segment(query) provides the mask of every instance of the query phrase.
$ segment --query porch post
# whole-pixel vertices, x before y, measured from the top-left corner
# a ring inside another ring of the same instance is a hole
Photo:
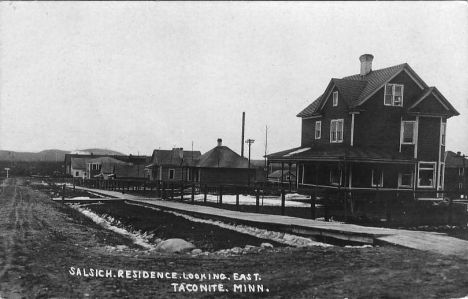
[[[295,173],[296,179],[296,189],[299,189],[299,176],[298,178],[299,165],[296,160],[296,173],[295,171],[296,175]]]

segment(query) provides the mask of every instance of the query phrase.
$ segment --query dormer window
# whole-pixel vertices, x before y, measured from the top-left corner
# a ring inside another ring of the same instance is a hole
[[[403,85],[395,84],[387,84],[385,87],[384,105],[389,106],[397,106],[402,107],[403,105],[403,91],[404,87]]]
[[[333,93],[333,107],[339,106],[338,105],[338,92],[336,91],[334,92]]]

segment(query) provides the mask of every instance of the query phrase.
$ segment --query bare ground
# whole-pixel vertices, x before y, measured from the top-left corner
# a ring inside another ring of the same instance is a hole
[[[62,204],[52,202],[49,196],[28,186],[24,186],[21,179],[10,179],[2,185],[0,192],[0,298],[210,298],[250,298],[254,297],[273,298],[457,298],[466,296],[468,292],[468,268],[464,259],[393,247],[378,247],[361,249],[336,247],[329,248],[277,249],[266,253],[237,256],[216,256],[164,255],[142,249],[121,236],[103,229],[78,212]],[[183,282],[192,284],[221,283],[229,292],[176,292],[171,284]],[[126,278],[118,277],[119,270],[135,270],[176,273],[176,279]],[[184,273],[216,274],[224,273],[228,279],[184,280]],[[263,290],[252,293],[234,292],[234,284],[247,283],[263,286]],[[235,273],[260,274],[261,281],[234,281]],[[89,277],[91,269],[110,271],[111,277]],[[109,251],[107,246],[127,245],[129,249],[121,251]],[[82,270],[88,273],[87,278]]]

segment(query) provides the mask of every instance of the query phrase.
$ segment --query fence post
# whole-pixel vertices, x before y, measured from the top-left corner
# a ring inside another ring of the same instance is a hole
[[[182,182],[181,187],[181,201],[184,201],[184,185]]]
[[[260,203],[259,198],[260,193],[258,188],[257,187],[256,194],[256,213],[259,213],[260,211],[259,206],[259,201]]]
[[[165,188],[168,186],[165,186],[164,181],[161,181],[161,191],[160,189],[161,193],[161,198],[164,199],[165,197]]]
[[[76,185],[75,187],[75,181],[73,181],[73,191],[75,194],[76,191],[76,187],[75,189]]]
[[[329,212],[328,208],[329,196],[329,191],[330,190],[326,189],[324,201],[324,219],[327,223],[329,220]]]
[[[194,202],[195,188],[195,186],[196,185],[192,184],[191,197],[192,205]]]
[[[316,215],[315,208],[316,198],[314,194],[312,194],[311,197],[311,219],[314,220],[316,219],[315,213]]]
[[[223,187],[221,184],[219,187],[219,197],[220,195],[219,199],[219,203],[222,204]]]
[[[208,188],[207,184],[205,184],[204,193],[204,204],[206,204],[207,200],[207,196]]]
[[[64,203],[65,199],[65,188],[66,190],[65,184],[63,184],[62,189],[62,203]]]
[[[451,227],[452,223],[452,219],[453,209],[453,202],[452,197],[453,196],[449,197],[449,203],[448,207],[449,211],[447,212],[449,212],[448,219],[448,223]]]
[[[171,183],[171,200],[174,200],[174,185],[175,184]]]
[[[160,181],[158,181],[160,180],[156,181],[156,197],[160,197]],[[161,197],[162,199],[162,196]]]
[[[281,190],[281,215],[285,216],[285,190],[283,187]]]
[[[239,191],[237,191],[236,194],[236,206],[238,212],[239,210]]]
[[[347,196],[345,192],[344,193],[339,185],[338,190],[338,198],[343,200],[344,211],[344,215],[345,221],[346,223],[348,220],[348,214],[346,201],[347,201],[346,195]]]

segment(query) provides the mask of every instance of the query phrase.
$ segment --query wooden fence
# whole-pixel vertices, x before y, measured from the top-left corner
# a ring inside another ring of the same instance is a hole
[[[466,204],[454,203],[453,199],[459,194],[454,191],[428,191],[400,190],[343,188],[302,186],[298,189],[293,189],[288,185],[276,185],[258,184],[249,186],[243,185],[211,185],[195,183],[170,181],[120,180],[84,180],[73,183],[81,186],[115,191],[136,193],[166,200],[174,200],[188,202],[194,204],[212,205],[233,210],[261,213],[269,213],[314,219],[323,217],[326,222],[333,219],[349,223],[370,224],[378,222],[382,225],[404,226],[419,225],[466,224],[468,216]],[[307,197],[308,209],[293,207],[286,207],[286,192],[296,192]],[[263,196],[275,196],[279,198],[277,206],[263,207],[260,200]],[[252,195],[255,199],[255,204],[247,208],[240,205],[239,195]],[[236,195],[236,205],[222,203],[224,195]],[[217,203],[207,202],[208,193],[217,196]],[[432,198],[441,200],[417,200],[418,197]],[[203,200],[195,200],[195,195],[203,194]]]

